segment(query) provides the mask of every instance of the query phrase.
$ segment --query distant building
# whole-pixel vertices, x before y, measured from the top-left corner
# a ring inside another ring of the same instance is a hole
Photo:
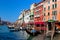
[[[0,25],[1,23],[1,16],[0,18]]]
[[[23,16],[22,11],[18,19],[18,22],[21,26],[23,22]]]
[[[1,21],[1,16],[0,18],[0,23]]]
[[[25,10],[23,10],[20,15],[18,19],[21,26],[21,27],[25,27],[24,15],[25,15]]]
[[[24,21],[27,25],[29,23],[30,19],[30,9],[26,10],[25,11],[24,17]]]

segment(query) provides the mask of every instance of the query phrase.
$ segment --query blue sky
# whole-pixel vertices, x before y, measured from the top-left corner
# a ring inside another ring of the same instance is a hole
[[[3,20],[10,21],[11,22],[15,22],[18,18],[20,14],[20,10],[21,11],[24,9],[29,9],[31,4],[34,3],[38,3],[42,0],[0,0],[0,16],[2,19]]]

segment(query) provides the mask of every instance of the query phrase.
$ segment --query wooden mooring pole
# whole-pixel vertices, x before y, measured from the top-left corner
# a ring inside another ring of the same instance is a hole
[[[53,40],[54,35],[55,31],[55,23],[53,22],[51,23],[52,27],[51,36],[51,40]]]

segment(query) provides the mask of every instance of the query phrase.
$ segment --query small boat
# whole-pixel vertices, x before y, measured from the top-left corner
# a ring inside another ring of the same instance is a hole
[[[14,29],[10,29],[9,28],[10,32],[14,32],[16,30]]]
[[[14,25],[8,25],[9,30],[10,29],[14,29]]]
[[[9,28],[10,32],[15,32],[20,31],[20,29],[12,28],[14,29],[10,29]]]
[[[26,29],[26,32],[30,35],[36,36],[37,35],[41,33],[35,30],[30,30]]]

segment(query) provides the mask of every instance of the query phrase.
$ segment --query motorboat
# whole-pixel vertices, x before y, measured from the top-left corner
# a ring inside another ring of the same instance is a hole
[[[14,25],[8,25],[9,30],[10,29],[14,29]]]

